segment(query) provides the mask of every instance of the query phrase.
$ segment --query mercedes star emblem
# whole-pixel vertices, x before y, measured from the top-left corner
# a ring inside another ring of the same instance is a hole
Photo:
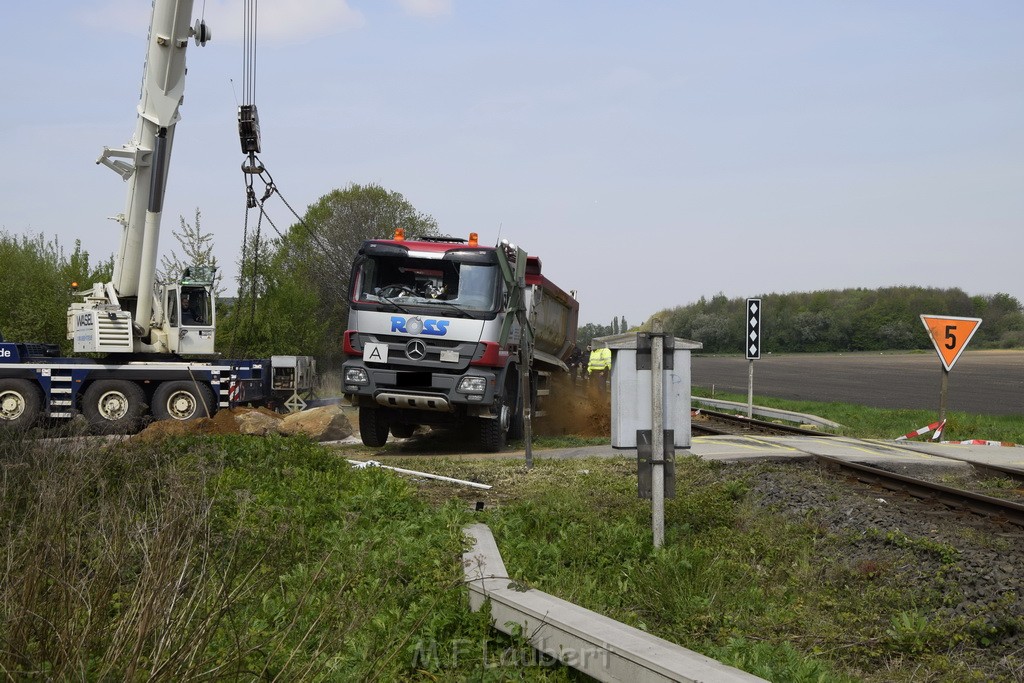
[[[426,355],[426,347],[423,341],[418,339],[414,339],[407,344],[406,349],[406,356],[411,360],[417,361],[423,359]]]

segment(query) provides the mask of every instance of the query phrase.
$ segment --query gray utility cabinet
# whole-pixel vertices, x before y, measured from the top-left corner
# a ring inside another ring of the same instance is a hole
[[[611,391],[612,422],[611,427],[612,444],[614,448],[637,449],[637,431],[652,430],[653,411],[650,337],[645,333],[631,333],[600,338],[612,351]],[[691,374],[690,351],[702,349],[702,343],[665,335],[664,339],[663,370],[663,429],[673,433],[673,445],[677,448],[689,448],[691,444]]]

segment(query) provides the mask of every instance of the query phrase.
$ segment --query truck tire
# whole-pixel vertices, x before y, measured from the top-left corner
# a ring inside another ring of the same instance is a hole
[[[42,392],[33,382],[23,379],[0,379],[0,428],[5,428],[21,431],[31,428],[37,421],[42,410]]]
[[[141,427],[143,418],[146,413],[145,395],[141,387],[134,382],[123,380],[96,380],[85,390],[82,401],[82,412],[93,432],[99,434],[123,434],[135,432]]]
[[[359,427],[361,440],[366,447],[381,447],[386,444],[389,431],[389,424],[386,414],[381,409],[363,407],[359,409]]]
[[[507,426],[503,428],[501,418],[480,418],[480,445],[483,452],[492,453],[501,451],[506,446],[508,433]]]
[[[520,396],[519,385],[520,386],[518,368],[514,372],[510,371],[506,383],[506,391],[516,398],[512,403],[512,413],[510,417],[507,439],[511,441],[522,440],[525,434],[523,407]]]
[[[503,395],[498,410],[498,416],[494,418],[480,418],[480,444],[483,452],[499,452],[505,447],[513,421],[515,398],[506,391]]]
[[[390,424],[390,434],[397,438],[408,438],[412,437],[417,427],[415,424],[395,423]]]
[[[153,395],[152,413],[155,419],[160,420],[171,419],[181,421],[188,421],[204,417],[211,417],[216,409],[213,392],[208,385],[185,380],[163,382],[159,385]]]

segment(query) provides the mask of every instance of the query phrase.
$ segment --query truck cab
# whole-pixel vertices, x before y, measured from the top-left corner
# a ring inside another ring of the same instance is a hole
[[[575,341],[578,302],[541,275],[539,258],[528,257],[525,280],[516,281],[503,272],[501,247],[480,247],[475,232],[466,240],[452,237],[406,239],[400,229],[393,239],[365,241],[355,257],[351,277],[349,325],[344,338],[343,390],[350,403],[359,408],[360,435],[365,445],[374,447],[386,444],[389,433],[397,437],[409,436],[419,424],[478,428],[481,446],[487,451],[501,450],[508,438],[519,438],[522,433],[522,406],[518,358],[521,324],[509,307],[512,293],[524,293],[536,345],[531,348],[530,370],[567,370],[564,360]]]

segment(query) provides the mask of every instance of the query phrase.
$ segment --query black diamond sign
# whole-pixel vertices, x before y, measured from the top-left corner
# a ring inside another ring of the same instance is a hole
[[[761,298],[752,298],[746,300],[747,331],[746,340],[746,358],[749,360],[755,360],[760,359],[761,335]]]

